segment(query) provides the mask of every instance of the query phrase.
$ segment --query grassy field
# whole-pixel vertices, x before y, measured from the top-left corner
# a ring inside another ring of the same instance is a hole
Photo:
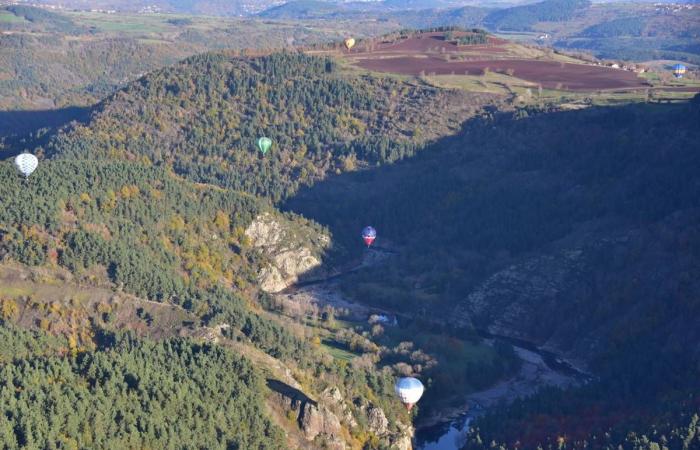
[[[440,75],[423,77],[424,81],[436,87],[452,89],[460,89],[472,92],[481,92],[504,95],[514,92],[514,89],[519,88],[525,89],[532,88],[537,89],[537,86],[524,80],[520,80],[516,78],[500,73],[489,72],[482,76],[474,75]]]
[[[648,88],[619,90],[605,90],[585,92],[577,92],[553,89],[540,89],[533,83],[500,73],[490,72],[484,75],[446,75],[428,76],[420,78],[425,82],[436,87],[504,95],[514,95],[516,104],[524,104],[548,102],[554,102],[565,106],[574,104],[605,105],[650,101],[675,101],[686,100],[693,97],[700,89],[700,81],[691,79],[664,81],[655,73],[646,73],[641,76],[649,81],[654,85]],[[695,88],[697,91],[685,90],[677,90],[677,88]]]
[[[235,19],[210,18],[206,17],[190,18],[186,16],[159,14],[111,14],[91,12],[72,12],[66,14],[77,23],[94,28],[99,32],[112,33],[142,34],[164,33],[168,32],[176,33],[186,28],[196,28],[200,30],[209,30],[235,21]],[[178,25],[170,22],[178,19],[190,21],[187,25]]]
[[[0,11],[0,24],[4,23],[11,24],[19,24],[24,23],[27,21],[23,17],[19,17],[7,11]]]
[[[323,340],[321,346],[322,348],[336,359],[342,361],[350,362],[359,355],[342,348],[340,344],[334,341],[330,340]]]

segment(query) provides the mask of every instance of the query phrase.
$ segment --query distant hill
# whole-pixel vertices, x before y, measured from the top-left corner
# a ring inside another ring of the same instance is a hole
[[[415,28],[423,28],[439,23],[444,24],[442,19],[430,19],[430,17],[442,14],[451,15],[460,15],[460,9],[463,15],[465,11],[479,11],[483,9],[475,6],[464,6],[469,2],[453,1],[409,0],[391,0],[367,2],[339,2],[319,0],[294,0],[271,8],[260,13],[259,16],[271,19],[299,19],[322,18],[341,18],[345,19],[358,18],[364,19],[368,15],[386,20],[394,20],[406,26],[415,26]],[[421,21],[417,20],[421,14],[425,20]],[[461,23],[453,23],[458,26]],[[473,25],[471,21],[468,25]]]
[[[546,0],[542,2],[494,11],[485,18],[484,22],[487,27],[494,30],[511,30],[515,31],[530,30],[532,26],[538,22],[550,21],[553,22],[561,22],[571,19],[576,13],[586,9],[591,5],[590,0]]]
[[[38,0],[38,4],[58,6],[68,9],[88,10],[92,9],[109,10],[115,10],[125,12],[164,12],[224,16],[235,16],[253,14],[274,5],[280,2],[275,0],[258,0],[254,1],[238,0],[109,0],[94,0],[87,3],[81,0]]]
[[[22,5],[10,5],[5,7],[0,6],[0,24],[0,30],[4,29],[17,30],[28,30],[57,32],[71,35],[84,33],[88,31],[87,27],[80,26],[64,15],[59,14],[40,8]]]
[[[0,30],[8,30],[12,33],[0,33],[0,108],[9,114],[13,111],[28,109],[33,111],[94,104],[111,94],[117,88],[151,71],[174,63],[191,55],[218,49],[259,49],[286,48],[291,45],[305,46],[340,38],[333,27],[309,28],[297,23],[282,24],[233,18],[189,17],[141,14],[56,13],[36,8],[30,8],[42,18],[31,22],[7,10],[0,10]],[[22,122],[22,129],[42,127],[41,121],[27,122],[30,115],[0,121],[0,135],[13,123]],[[365,23],[357,26],[358,32],[388,29],[389,24]]]
[[[348,12],[348,9],[344,8],[336,3],[322,0],[296,0],[279,5],[265,10],[258,15],[261,17],[271,19],[301,19],[320,18],[342,12]]]
[[[466,6],[461,8],[441,9],[432,9],[410,10],[391,12],[381,16],[398,23],[405,27],[418,29],[430,27],[453,26],[467,28],[482,27],[484,18],[489,14],[489,9],[472,6]]]

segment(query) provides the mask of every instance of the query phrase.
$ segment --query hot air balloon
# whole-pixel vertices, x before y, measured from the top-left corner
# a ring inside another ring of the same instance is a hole
[[[350,50],[355,44],[355,39],[353,38],[348,38],[344,40],[344,44],[347,49]]]
[[[687,70],[686,66],[682,64],[677,64],[673,66],[673,73],[676,78],[681,78],[683,77]]]
[[[424,391],[424,386],[418,379],[411,377],[405,377],[397,380],[395,387],[395,391],[401,401],[406,407],[410,411],[415,404],[419,401]]]
[[[22,153],[16,157],[14,161],[15,165],[19,171],[26,179],[34,172],[38,165],[38,161],[37,157],[29,153]]]
[[[366,226],[362,231],[362,237],[367,247],[371,246],[371,245],[376,238],[376,231],[373,227],[369,226]]]
[[[257,141],[257,145],[260,152],[264,155],[265,155],[270,148],[272,144],[272,140],[270,138],[264,137],[260,137]]]

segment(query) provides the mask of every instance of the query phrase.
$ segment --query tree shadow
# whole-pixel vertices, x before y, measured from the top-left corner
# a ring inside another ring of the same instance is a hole
[[[488,118],[476,117],[465,122],[459,134],[437,140],[413,156],[395,163],[337,175],[303,188],[281,205],[281,209],[299,214],[329,228],[337,245],[329,254],[341,252],[355,257],[364,250],[359,233],[368,224],[378,229],[377,246],[410,245],[436,241],[436,235],[452,230],[440,239],[457,239],[473,248],[505,249],[510,252],[532,251],[566,234],[575,223],[603,216],[621,216],[636,220],[642,216],[654,220],[678,208],[691,206],[694,200],[688,189],[695,186],[690,168],[697,165],[697,159],[678,129],[692,130],[700,115],[700,95],[689,102],[674,104],[633,104],[612,107],[594,106],[580,110],[537,113],[529,116],[490,112]],[[609,195],[592,204],[592,197],[601,189],[612,189]],[[502,235],[510,232],[518,237],[504,240]]]

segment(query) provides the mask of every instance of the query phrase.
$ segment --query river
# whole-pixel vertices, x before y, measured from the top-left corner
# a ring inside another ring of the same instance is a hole
[[[429,418],[427,422],[417,423],[415,450],[459,450],[464,446],[470,422],[490,408],[502,402],[506,403],[533,394],[539,389],[545,386],[570,387],[585,382],[591,378],[588,374],[579,371],[565,361],[556,357],[550,352],[539,350],[532,345],[520,346],[512,343],[512,339],[491,336],[483,338],[487,341],[502,340],[511,343],[522,363],[519,373],[484,390],[466,395],[463,407],[447,414],[442,418]]]
[[[500,403],[506,403],[533,394],[539,389],[546,386],[568,387],[583,383],[591,379],[590,375],[581,371],[554,353],[539,349],[533,344],[511,338],[480,332],[484,343],[491,344],[498,340],[510,343],[522,362],[519,372],[511,378],[499,382],[484,390],[466,394],[463,405],[443,412],[438,416],[419,418],[416,424],[415,450],[460,450],[464,445],[469,425],[474,418]],[[279,301],[297,304],[313,304],[321,307],[327,305],[345,309],[354,320],[366,320],[370,313],[383,313],[396,316],[392,312],[386,311],[350,301],[343,296],[338,285],[339,279],[348,274],[367,267],[379,264],[395,253],[384,249],[367,250],[361,263],[349,269],[325,279],[299,283],[276,295]]]

